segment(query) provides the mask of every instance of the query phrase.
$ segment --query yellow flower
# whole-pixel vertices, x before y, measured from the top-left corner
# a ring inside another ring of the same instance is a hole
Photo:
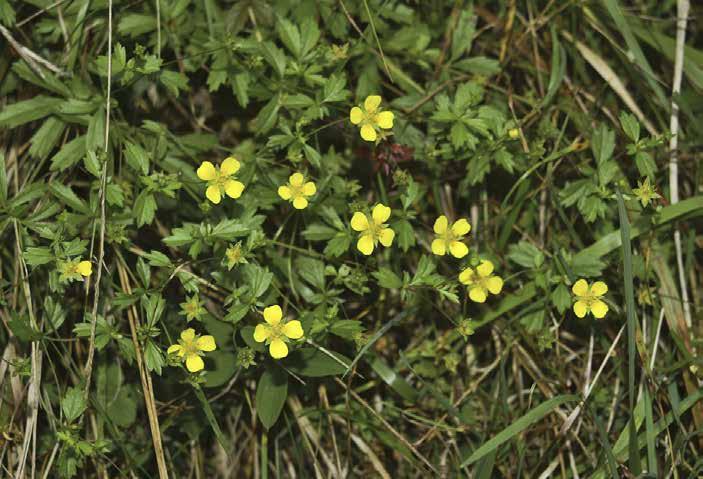
[[[240,197],[245,187],[243,183],[237,181],[235,175],[240,168],[240,163],[235,157],[229,157],[223,161],[219,168],[215,166],[209,161],[204,161],[197,170],[197,175],[201,180],[209,182],[206,191],[206,196],[213,204],[219,204],[223,193],[232,198],[236,199]]]
[[[357,243],[357,249],[365,255],[371,255],[378,242],[387,247],[391,246],[395,235],[395,232],[385,224],[391,214],[391,208],[379,203],[373,208],[371,217],[361,212],[355,212],[351,220],[351,226],[353,230],[361,233]]]
[[[295,209],[303,209],[307,207],[308,203],[307,197],[313,196],[316,192],[316,184],[310,181],[305,183],[305,177],[300,173],[296,172],[290,176],[288,184],[280,186],[278,189],[278,193],[281,198],[292,202]]]
[[[350,121],[355,125],[360,125],[360,135],[364,140],[372,142],[377,141],[377,129],[391,129],[393,126],[394,114],[389,111],[380,111],[378,108],[381,102],[381,97],[377,95],[370,95],[365,100],[363,110],[357,106],[353,107],[350,112]]]
[[[607,285],[601,281],[597,281],[589,286],[588,282],[584,279],[580,279],[573,284],[572,291],[577,298],[573,306],[573,310],[577,317],[584,318],[590,311],[595,318],[600,319],[604,317],[608,311],[608,305],[600,298],[607,293],[608,289]]]
[[[269,346],[270,355],[275,359],[285,358],[288,354],[288,348],[286,342],[290,339],[299,339],[303,337],[303,330],[300,321],[294,320],[286,322],[282,322],[282,311],[279,305],[274,305],[264,309],[263,316],[266,323],[261,323],[256,326],[253,336],[256,342],[266,342]]]
[[[515,128],[508,130],[508,134],[511,139],[518,139],[520,135],[519,129]]]
[[[240,241],[235,244],[228,247],[225,252],[225,257],[228,269],[229,271],[236,265],[242,263],[247,263],[244,252],[242,246],[242,242]]]
[[[462,242],[463,236],[469,233],[471,227],[469,223],[466,219],[460,219],[453,223],[450,229],[447,217],[443,215],[438,217],[434,224],[434,231],[437,235],[431,246],[432,251],[435,255],[444,256],[448,250],[456,258],[462,258],[468,254],[469,250],[467,246]]]
[[[469,298],[475,302],[482,303],[486,301],[489,292],[496,295],[501,292],[503,285],[503,279],[498,276],[492,275],[495,266],[488,260],[483,260],[475,269],[467,268],[460,273],[459,280],[462,284],[466,285],[469,291]]]
[[[203,352],[215,351],[216,345],[213,336],[209,335],[200,336],[195,334],[194,329],[188,328],[181,333],[178,343],[170,346],[167,351],[168,355],[176,354],[181,361],[185,361],[186,367],[189,372],[198,372],[204,368],[204,363],[201,357]]]
[[[58,261],[58,270],[60,275],[59,279],[62,281],[67,280],[79,280],[83,277],[89,277],[92,273],[92,265],[90,261],[79,261],[77,258],[72,260],[62,261]]]

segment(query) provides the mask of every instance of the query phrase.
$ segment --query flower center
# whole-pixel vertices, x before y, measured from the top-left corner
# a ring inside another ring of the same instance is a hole
[[[285,340],[285,336],[282,331],[283,327],[283,322],[279,322],[278,324],[273,325],[269,325],[269,329],[270,333],[269,338],[271,342],[278,340]]]
[[[449,227],[447,230],[439,237],[442,239],[448,244],[457,239]]]
[[[199,353],[199,349],[197,348],[196,341],[195,339],[191,340],[181,340],[181,345],[183,349],[184,353],[185,356],[197,354]]]
[[[294,199],[304,196],[303,191],[303,185],[295,185],[289,184],[289,187],[291,191],[291,198]]]

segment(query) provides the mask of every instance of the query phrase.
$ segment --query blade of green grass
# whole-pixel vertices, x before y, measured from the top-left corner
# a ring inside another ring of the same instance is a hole
[[[651,474],[657,475],[658,471],[654,430],[653,416],[652,411],[652,398],[646,383],[643,388],[645,411],[645,429],[647,448],[647,458],[648,472]]]
[[[593,409],[589,402],[587,406],[593,418],[599,433],[601,444],[604,450],[606,461],[610,474],[613,479],[619,479],[617,462],[613,453],[612,447],[608,439],[608,436],[600,418]]]
[[[622,194],[620,188],[616,189],[620,227],[623,261],[627,324],[628,350],[628,388],[629,410],[634,412],[635,406],[635,375],[636,339],[637,321],[634,302],[634,290],[632,266],[632,257],[629,222]],[[637,445],[634,413],[628,421],[630,432],[628,465],[635,475],[641,474],[641,462]]]
[[[202,406],[208,422],[221,446],[227,451],[230,449],[227,441],[218,424],[211,407],[200,385],[194,384],[193,386],[195,394]]]
[[[467,458],[462,462],[461,467],[465,467],[474,463],[493,451],[501,445],[510,440],[536,422],[542,419],[560,405],[569,402],[578,402],[580,398],[576,395],[560,395],[544,402],[534,408],[527,413],[516,420],[506,428],[485,443],[477,449]]]

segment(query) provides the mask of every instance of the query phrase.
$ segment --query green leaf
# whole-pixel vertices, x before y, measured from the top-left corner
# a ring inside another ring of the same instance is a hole
[[[640,138],[640,125],[637,119],[633,114],[623,111],[619,115],[619,120],[624,132],[633,143],[637,143]]]
[[[124,143],[125,146],[123,151],[128,165],[137,172],[141,172],[142,174],[147,175],[149,171],[149,158],[147,152],[139,145],[128,141]]]
[[[264,58],[274,69],[281,78],[284,76],[286,65],[286,57],[282,50],[275,46],[272,42],[267,41],[261,43],[262,54]]]
[[[514,421],[506,428],[492,438],[477,449],[464,460],[461,465],[462,468],[469,466],[493,451],[506,442],[515,437],[534,423],[540,420],[559,406],[568,402],[577,402],[580,398],[575,395],[559,395],[540,404],[521,417]]]
[[[28,265],[35,266],[46,264],[52,261],[54,261],[55,257],[52,251],[47,247],[28,247],[23,254],[25,261]]]
[[[337,353],[330,352],[330,354],[314,348],[301,348],[290,353],[286,360],[286,367],[293,372],[302,376],[311,377],[320,377],[343,374],[351,362],[351,359]]]
[[[302,47],[301,36],[297,26],[290,21],[284,18],[278,18],[276,25],[276,29],[280,38],[283,43],[296,58],[300,58],[302,51]]]
[[[345,339],[352,340],[356,338],[359,333],[363,332],[364,328],[361,322],[356,320],[337,320],[330,326],[329,330],[331,333],[341,337]]]
[[[87,203],[77,196],[70,187],[58,182],[51,182],[49,185],[50,192],[60,201],[64,204],[70,207],[76,211],[88,215],[92,213]]]
[[[509,247],[508,259],[526,268],[539,268],[544,263],[544,255],[538,248],[528,241],[520,241],[520,242]]]
[[[32,137],[30,144],[29,153],[33,158],[46,159],[58,143],[65,130],[65,123],[52,115],[44,121],[41,126]]]
[[[403,283],[402,279],[391,270],[382,266],[377,272],[373,272],[372,275],[378,282],[379,286],[390,289],[399,289],[403,287]]]
[[[612,158],[615,145],[615,135],[614,131],[609,129],[603,122],[596,129],[591,140],[591,147],[597,163],[600,164],[604,163]]]
[[[83,158],[86,153],[86,135],[80,135],[62,146],[60,151],[51,158],[51,171],[62,171],[67,169],[79,162]]]
[[[64,396],[61,400],[61,409],[68,423],[72,423],[74,420],[78,419],[85,410],[87,406],[82,390],[76,387],[69,388]]]
[[[0,113],[0,128],[8,128],[12,129],[29,122],[40,119],[56,111],[61,103],[64,103],[62,99],[43,95],[39,95],[27,100],[21,101],[5,106]]]
[[[282,411],[284,405],[287,398],[288,388],[288,380],[286,372],[277,366],[270,366],[265,369],[258,382],[255,402],[257,414],[262,424],[266,429],[270,429],[274,425]]]
[[[243,265],[242,270],[245,278],[245,282],[249,287],[254,298],[259,298],[268,290],[273,278],[273,274],[266,268],[251,263]]]
[[[146,224],[151,224],[154,218],[157,207],[156,201],[153,194],[146,190],[144,190],[139,195],[135,201],[134,208],[134,215],[137,221],[137,226],[141,227]]]

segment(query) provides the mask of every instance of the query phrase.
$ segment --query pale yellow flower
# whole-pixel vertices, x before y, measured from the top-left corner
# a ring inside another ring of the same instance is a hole
[[[389,111],[383,111],[379,110],[379,106],[382,100],[380,96],[376,95],[370,95],[365,99],[363,111],[359,106],[353,107],[350,112],[350,121],[355,125],[360,125],[360,135],[364,140],[372,142],[376,141],[378,134],[378,129],[393,129],[394,114]]]
[[[307,207],[308,203],[307,197],[313,196],[316,192],[316,187],[315,183],[310,181],[306,182],[303,174],[296,172],[290,176],[288,184],[280,186],[278,189],[279,196],[283,199],[292,202],[294,208],[299,209],[303,209]]]
[[[353,230],[361,233],[357,243],[357,249],[365,255],[370,255],[379,241],[383,246],[388,247],[392,244],[395,234],[395,232],[385,223],[389,218],[391,214],[391,208],[379,203],[373,208],[371,217],[361,212],[355,212],[350,223]]]
[[[482,303],[486,301],[489,292],[494,295],[500,293],[504,283],[502,278],[492,274],[494,270],[494,265],[489,260],[483,260],[475,269],[467,268],[460,273],[459,277],[459,281],[463,284],[467,286],[469,293],[469,297],[473,302]]]
[[[433,229],[437,236],[431,245],[432,252],[436,255],[443,256],[449,251],[451,255],[457,258],[462,258],[468,254],[469,250],[467,246],[462,241],[464,236],[470,232],[471,228],[468,220],[462,218],[454,222],[450,229],[447,217],[442,215],[435,221]]]
[[[223,193],[231,198],[236,199],[240,197],[245,187],[245,185],[236,179],[235,175],[240,168],[240,163],[235,157],[229,157],[224,160],[219,168],[208,161],[204,161],[197,170],[197,175],[201,180],[209,182],[206,191],[206,196],[213,204],[219,204],[221,200]]]
[[[269,346],[269,353],[275,359],[285,358],[288,354],[288,347],[286,343],[289,339],[299,339],[303,337],[304,333],[300,321],[296,320],[282,322],[282,311],[279,305],[274,305],[264,309],[263,316],[266,323],[261,323],[256,326],[253,336],[255,341],[260,342],[266,342]]]
[[[169,355],[174,354],[183,361],[185,361],[187,370],[191,372],[198,372],[204,368],[204,363],[201,357],[203,352],[215,351],[216,345],[213,336],[209,335],[200,336],[195,334],[194,329],[188,328],[181,333],[178,343],[170,346],[167,351]]]
[[[589,286],[588,282],[584,279],[580,279],[573,284],[572,291],[577,298],[573,306],[573,310],[577,317],[583,318],[590,312],[595,318],[600,319],[604,317],[607,313],[609,308],[605,302],[600,298],[607,293],[608,289],[607,284],[599,280]]]

